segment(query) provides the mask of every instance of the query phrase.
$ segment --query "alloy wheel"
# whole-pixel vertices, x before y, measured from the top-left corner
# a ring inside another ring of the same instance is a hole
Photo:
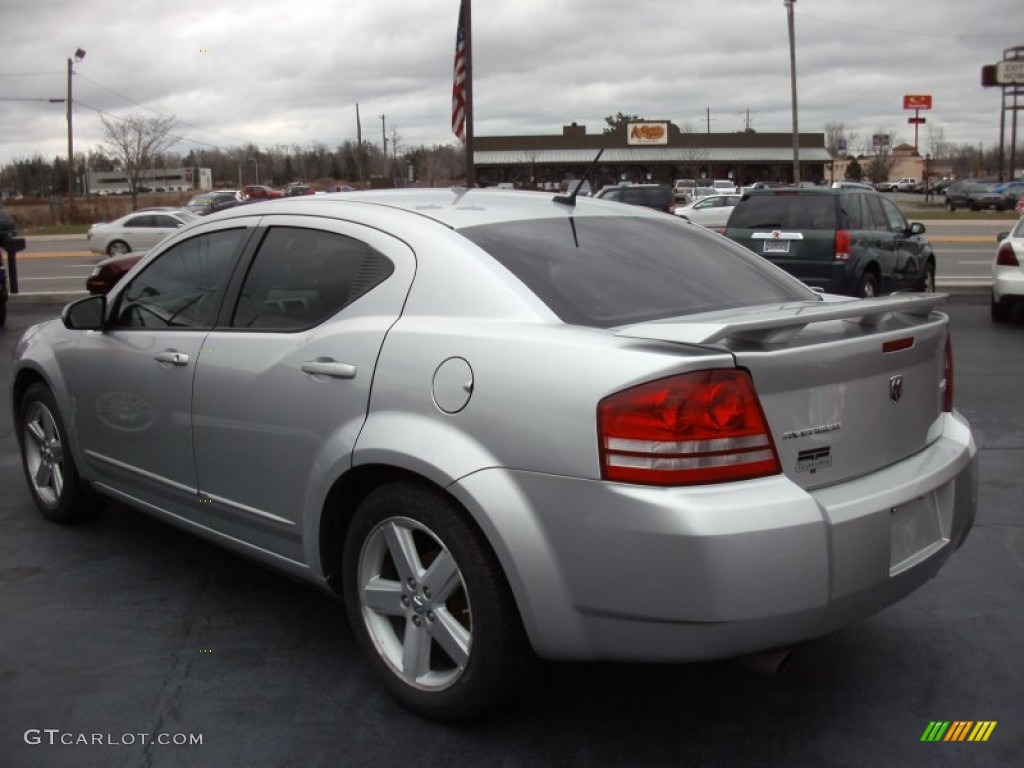
[[[472,642],[472,615],[464,578],[452,554],[436,534],[420,522],[405,517],[392,517],[382,521],[371,531],[362,548],[358,565],[358,588],[365,627],[378,652],[397,677],[414,688],[429,692],[444,690],[459,680],[468,663]]]
[[[28,409],[24,423],[24,440],[25,460],[29,478],[38,498],[47,506],[55,506],[60,503],[64,490],[65,483],[64,460],[64,449],[54,416],[44,403],[35,400]]]

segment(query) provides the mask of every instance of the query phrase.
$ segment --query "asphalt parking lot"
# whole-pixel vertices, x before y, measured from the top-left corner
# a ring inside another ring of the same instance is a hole
[[[779,675],[765,675],[732,662],[683,666],[551,665],[528,697],[488,718],[453,728],[418,720],[391,702],[359,659],[339,602],[123,507],[111,505],[91,524],[66,528],[47,523],[35,511],[22,477],[9,406],[0,407],[0,617],[0,764],[12,768],[47,766],[546,766],[1019,766],[1024,749],[1024,423],[1020,384],[1024,379],[1024,320],[998,327],[990,322],[987,295],[956,295],[945,304],[954,328],[956,402],[973,426],[980,453],[980,505],[976,525],[966,542],[934,580],[904,601],[859,625],[801,646]],[[57,304],[12,303],[6,327],[0,330],[0,376],[6,400],[12,348],[21,332],[33,322],[58,314]],[[932,721],[995,722],[986,742],[921,741]]]

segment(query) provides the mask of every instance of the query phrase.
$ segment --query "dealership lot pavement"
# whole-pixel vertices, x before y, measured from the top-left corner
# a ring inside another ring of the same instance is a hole
[[[971,421],[980,450],[980,509],[973,533],[937,577],[908,599],[858,626],[801,646],[781,673],[771,677],[731,662],[687,666],[551,665],[528,696],[507,710],[461,727],[439,726],[408,715],[387,698],[357,654],[339,602],[120,506],[110,506],[91,524],[68,529],[45,522],[35,511],[22,477],[7,399],[12,347],[28,324],[58,314],[57,305],[21,301],[10,306],[7,326],[0,330],[0,373],[5,401],[0,416],[0,762],[11,768],[46,766],[594,766],[770,765],[801,766],[1018,766],[1024,750],[1024,473],[1024,321],[995,327],[988,318],[987,295],[958,295],[945,304],[953,321],[957,405]],[[995,721],[986,743],[920,741],[931,721]]]

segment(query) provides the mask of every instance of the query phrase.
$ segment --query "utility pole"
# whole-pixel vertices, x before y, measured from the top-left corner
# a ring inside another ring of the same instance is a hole
[[[791,79],[792,121],[793,147],[793,167],[794,185],[799,185],[800,179],[799,144],[797,96],[795,54],[794,13],[793,7],[796,0],[783,0],[787,11],[790,57]]]
[[[79,47],[74,54],[74,60],[70,56],[67,60],[67,114],[68,136],[68,161],[67,184],[68,208],[68,222],[71,223],[74,203],[74,163],[73,140],[73,108],[72,87],[73,61],[81,61],[85,58],[86,52]]]
[[[361,133],[361,123],[358,102],[356,104],[357,138],[356,158],[357,170],[359,178],[359,185],[360,189],[364,189],[364,180],[362,159],[363,147]]]

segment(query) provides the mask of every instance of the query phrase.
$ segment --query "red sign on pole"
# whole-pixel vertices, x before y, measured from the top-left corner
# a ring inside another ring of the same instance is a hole
[[[919,94],[917,95],[905,95],[903,98],[903,108],[906,110],[930,110],[932,107],[932,96],[929,94]]]

